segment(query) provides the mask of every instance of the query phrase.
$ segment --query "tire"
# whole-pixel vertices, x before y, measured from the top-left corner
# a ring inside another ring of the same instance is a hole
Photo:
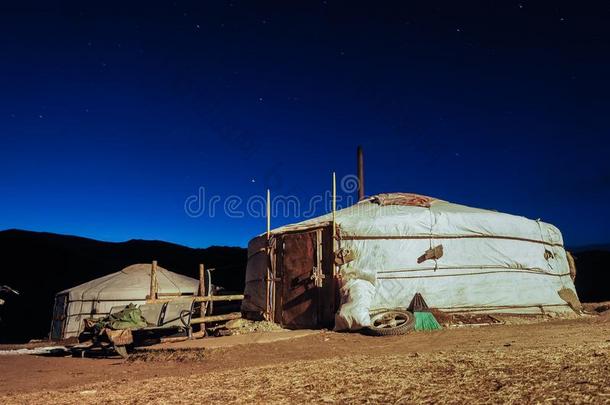
[[[371,315],[371,326],[366,329],[368,333],[375,336],[383,336],[404,335],[414,330],[415,322],[415,316],[411,312],[404,310],[384,310]]]

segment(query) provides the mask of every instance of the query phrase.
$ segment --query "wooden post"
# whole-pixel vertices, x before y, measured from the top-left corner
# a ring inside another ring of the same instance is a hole
[[[271,213],[270,189],[267,189],[266,210],[266,221],[267,229],[266,233],[267,239],[268,241],[270,239]]]
[[[332,250],[333,262],[332,266],[333,272],[333,279],[336,286],[336,281],[338,274],[338,266],[334,262],[334,256],[337,249],[337,241],[336,218],[336,174],[337,173],[333,172],[332,177]]]
[[[205,279],[205,268],[204,264],[199,264],[199,288],[198,295],[203,298],[206,294]],[[204,317],[206,312],[207,306],[207,302],[200,302],[200,317]],[[205,323],[200,323],[200,332],[205,332]]]
[[[149,299],[154,302],[157,298],[157,288],[158,290],[157,282],[157,278],[156,274],[157,268],[157,261],[153,259],[151,267],[150,282],[150,284]]]
[[[204,264],[199,264],[199,288],[198,295],[201,296],[205,296],[205,269]]]
[[[336,237],[336,222],[335,218],[336,206],[336,174],[334,171],[332,174],[332,228],[333,244]]]
[[[267,321],[272,321],[271,294],[271,272],[270,263],[267,259],[266,280],[266,290],[265,317]],[[266,235],[266,250],[267,258],[269,258],[270,250],[270,226],[271,208],[270,193],[270,189],[267,189],[266,208],[266,228],[267,226]]]

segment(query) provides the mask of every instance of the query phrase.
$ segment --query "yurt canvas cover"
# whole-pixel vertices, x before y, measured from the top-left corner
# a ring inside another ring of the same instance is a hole
[[[495,312],[526,313],[571,312],[571,307],[558,294],[562,290],[576,296],[560,232],[556,227],[538,220],[455,204],[433,198],[404,193],[395,193],[374,196],[336,213],[337,239],[333,250],[330,214],[273,230],[269,242],[264,234],[249,242],[245,292],[242,310],[249,318],[268,317],[288,327],[326,327],[334,325],[336,329],[357,329],[370,324],[370,310],[385,308],[406,308],[416,292],[420,292],[430,307],[449,312]]]
[[[140,304],[144,303],[150,291],[150,282],[151,264],[134,264],[122,270],[57,293],[55,297],[51,335],[52,340],[78,336],[82,329],[82,321],[86,318],[108,314],[113,306],[128,305],[129,303]],[[157,266],[158,294],[163,295],[196,295],[198,288],[198,280],[178,274]]]

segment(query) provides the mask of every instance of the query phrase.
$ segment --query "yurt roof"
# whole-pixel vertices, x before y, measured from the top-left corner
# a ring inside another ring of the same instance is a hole
[[[130,300],[144,299],[149,292],[150,286],[150,282],[151,264],[133,264],[119,271],[62,291],[58,294],[69,294],[69,300],[106,300],[121,299]],[[198,280],[172,272],[162,267],[157,266],[158,293],[173,294],[196,293],[198,286]]]
[[[421,195],[408,193],[388,193],[372,196],[353,205],[335,212],[335,221],[341,232],[341,237],[358,238],[425,237],[429,236],[446,237],[475,237],[488,236],[526,239],[555,244],[563,244],[561,234],[557,228],[541,221],[485,209],[475,208]],[[288,232],[310,229],[330,224],[332,220],[332,212],[322,216],[273,229],[271,234],[280,234]]]

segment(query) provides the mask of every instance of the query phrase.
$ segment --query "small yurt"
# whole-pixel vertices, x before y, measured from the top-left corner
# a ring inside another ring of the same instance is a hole
[[[50,337],[55,340],[78,336],[82,330],[84,318],[102,316],[109,313],[112,307],[127,305],[130,303],[139,304],[145,303],[150,292],[151,264],[135,264],[127,267],[122,270],[57,293],[55,299]],[[166,295],[174,296],[185,295],[196,295],[198,288],[198,280],[172,272],[157,265],[156,276],[159,296]]]
[[[370,313],[376,309],[406,309],[416,293],[421,293],[429,306],[445,312],[542,314],[551,313],[573,313],[579,306],[561,233],[556,227],[544,222],[484,209],[474,208],[420,195],[404,193],[392,193],[373,196],[345,209],[330,214],[276,229],[250,240],[242,312],[251,319],[263,318],[273,320],[288,328],[333,327],[338,330],[358,329],[370,325]]]

